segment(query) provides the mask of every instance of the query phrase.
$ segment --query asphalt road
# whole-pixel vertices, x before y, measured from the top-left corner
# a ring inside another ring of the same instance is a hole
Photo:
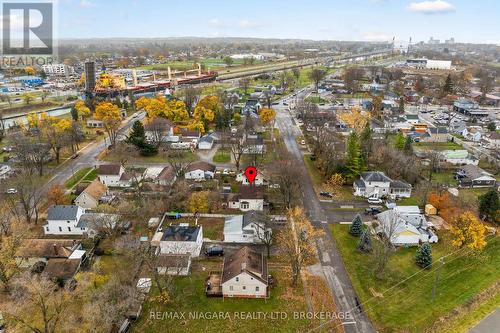
[[[320,201],[317,197],[301,153],[297,143],[297,137],[301,135],[300,129],[295,125],[291,115],[282,104],[274,106],[277,111],[276,123],[284,140],[285,144],[293,159],[303,175],[301,178],[301,186],[303,206],[307,214],[315,226],[323,229],[325,233],[323,237],[318,240],[317,244],[320,260],[320,268],[328,283],[336,302],[339,312],[348,313],[353,320],[344,320],[344,329],[346,333],[365,333],[376,332],[367,316],[357,307],[357,297],[338,250],[335,242],[328,227],[328,222],[341,222],[339,221],[329,221]],[[308,93],[307,89],[299,95],[299,99]]]
[[[78,153],[79,157],[67,160],[54,170],[54,175],[42,188],[42,193],[46,193],[51,186],[62,184],[81,168],[92,167],[98,164],[97,157],[109,144],[104,140],[92,143],[87,146],[82,148]],[[141,112],[138,117],[129,117],[122,122],[122,126],[118,132],[118,136],[127,134],[129,130],[135,121],[143,119],[145,117],[145,113]]]
[[[469,333],[486,333],[499,332],[500,330],[500,308],[499,308],[490,314],[474,327],[467,332]]]

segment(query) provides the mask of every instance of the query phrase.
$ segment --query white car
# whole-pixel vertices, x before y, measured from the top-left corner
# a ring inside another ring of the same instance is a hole
[[[301,140],[301,145],[305,146],[306,145],[306,141],[305,140]]]
[[[370,204],[381,204],[384,202],[379,198],[375,198],[372,197],[368,198],[367,202]]]
[[[17,189],[13,188],[8,188],[10,189],[7,189],[5,193],[8,194],[16,194],[18,192]]]

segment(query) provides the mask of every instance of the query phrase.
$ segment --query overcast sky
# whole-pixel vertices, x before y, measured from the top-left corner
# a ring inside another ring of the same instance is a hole
[[[60,38],[121,37],[176,37],[183,36],[226,37],[302,38],[307,39],[390,41],[394,35],[397,40],[407,41],[412,36],[414,41],[428,40],[430,36],[443,40],[452,37],[459,42],[483,42],[500,44],[500,0],[348,0],[192,0],[58,0],[58,34]]]

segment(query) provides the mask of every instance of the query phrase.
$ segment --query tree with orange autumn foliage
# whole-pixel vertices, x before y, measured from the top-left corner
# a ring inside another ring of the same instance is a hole
[[[58,205],[62,205],[69,204],[69,198],[66,196],[64,187],[60,185],[54,185],[48,190],[47,197],[49,203],[51,204]]]
[[[436,208],[438,212],[438,215],[442,217],[446,222],[451,222],[454,218],[462,213],[462,209],[460,204],[458,203],[456,199],[451,196],[448,192],[444,191],[439,193],[437,192],[431,192],[428,197],[428,202]]]

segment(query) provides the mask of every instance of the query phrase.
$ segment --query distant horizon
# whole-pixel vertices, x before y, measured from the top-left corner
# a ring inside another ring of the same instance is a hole
[[[391,44],[393,40],[382,41],[353,40],[343,39],[316,39],[294,38],[263,37],[239,36],[191,36],[188,35],[184,36],[175,36],[153,37],[123,37],[118,36],[114,37],[67,37],[57,38],[58,41],[79,40],[150,40],[173,39],[208,39],[212,40],[219,39],[244,39],[267,40],[301,41],[310,42],[353,42],[360,43],[383,44]],[[455,39],[453,44],[489,45],[495,45],[500,46],[500,43],[486,42],[464,42]],[[412,40],[412,44],[417,44],[421,42],[428,43],[428,40]],[[407,42],[410,40],[405,40],[395,39],[395,42]],[[439,44],[446,44],[445,40],[441,40]]]
[[[472,1],[468,0],[358,0],[345,1],[335,0],[312,0],[306,3],[298,0],[290,0],[286,2],[257,0],[246,2],[223,0],[204,1],[194,0],[187,4],[183,1],[173,0],[168,1],[150,0],[146,3],[135,0],[57,0],[57,39],[130,38],[185,38],[190,36],[198,38],[245,38],[290,39],[321,41],[391,42],[393,37],[398,41],[408,41],[411,37],[415,42],[428,41],[430,37],[442,40],[454,38],[457,42],[475,44],[500,44],[500,26],[497,15],[500,11],[500,2],[493,0]]]

